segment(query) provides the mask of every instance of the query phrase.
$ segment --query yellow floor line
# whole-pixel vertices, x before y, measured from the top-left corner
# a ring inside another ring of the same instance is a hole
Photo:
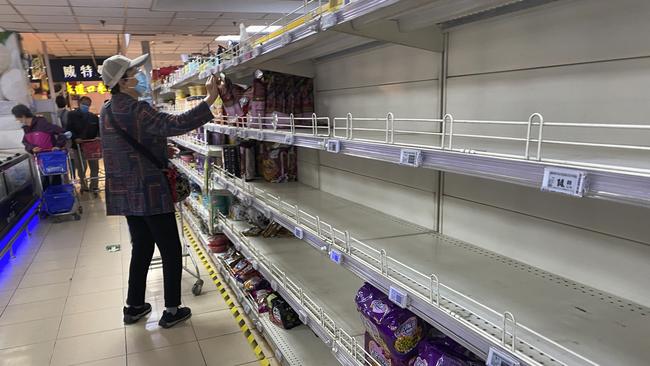
[[[256,340],[254,335],[248,326],[244,317],[236,306],[223,283],[221,281],[210,261],[206,256],[188,226],[184,226],[183,230],[189,242],[195,251],[199,259],[205,267],[210,277],[213,281],[228,307],[237,322],[240,329],[251,346],[261,366],[271,366],[270,362],[266,357],[261,347]]]

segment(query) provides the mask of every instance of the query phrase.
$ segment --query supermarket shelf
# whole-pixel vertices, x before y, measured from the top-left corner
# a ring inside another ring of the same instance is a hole
[[[538,160],[536,153],[537,140],[530,139],[528,153],[521,150],[525,142],[499,141],[463,141],[459,136],[454,136],[456,143],[452,149],[450,131],[445,136],[446,140],[441,143],[440,138],[433,133],[411,132],[406,137],[388,129],[376,132],[372,135],[366,131],[356,131],[353,139],[351,130],[346,128],[346,133],[340,133],[335,120],[334,128],[315,125],[299,126],[294,122],[278,122],[283,128],[246,128],[213,123],[206,125],[207,130],[237,135],[242,138],[262,140],[279,143],[289,143],[310,149],[327,150],[328,142],[335,141],[339,146],[339,154],[384,161],[399,164],[403,150],[417,151],[421,158],[420,167],[495,180],[541,189],[543,183],[545,170],[549,168],[571,169],[585,174],[587,181],[583,197],[603,199],[641,206],[650,206],[650,164],[647,158],[649,146],[633,149],[592,146],[577,148],[560,144],[545,145]],[[650,126],[635,126],[642,132],[647,132]],[[442,120],[430,120],[438,123]],[[262,122],[266,126],[272,123]]]
[[[482,249],[478,246],[431,232],[411,233],[416,226],[340,198],[303,185],[245,183],[221,171],[213,176],[215,183],[225,185],[244,201],[250,203],[290,230],[298,227],[303,230],[303,240],[318,250],[337,250],[344,256],[342,266],[386,292],[390,286],[405,290],[409,294],[410,309],[478,354],[485,357],[491,347],[506,351],[524,365],[642,365],[650,356],[650,350],[643,344],[650,336],[650,309],[617,297]],[[409,234],[394,234],[381,239],[384,223],[390,222]],[[502,339],[506,310],[522,323],[507,321],[505,343]],[[512,348],[512,327],[516,327],[516,352]],[[384,222],[376,221],[383,215]]]
[[[307,255],[302,250],[298,256],[285,246],[296,246],[297,239],[279,240],[281,244],[269,242],[264,245],[265,240],[258,240],[254,242],[240,233],[241,226],[220,215],[219,223],[221,228],[245,257],[249,259],[260,273],[271,282],[272,286],[291,306],[299,315],[303,323],[313,330],[316,335],[328,346],[331,352],[340,364],[350,366],[379,366],[363,349],[362,335],[364,331],[354,304],[354,295],[361,285],[359,280],[348,283],[341,283],[341,276],[345,277],[344,271],[337,271],[335,267],[325,268],[329,264],[322,256]]]
[[[191,228],[192,226],[202,242],[206,243],[209,241],[206,233],[202,230],[199,229],[202,227],[209,228],[209,211],[197,202],[191,199],[187,199],[183,201],[186,206],[193,208],[197,215],[189,212],[187,207],[183,207],[181,210],[183,214],[189,218],[188,222]]]
[[[221,147],[212,145],[208,145],[201,141],[185,136],[177,136],[175,137],[170,137],[169,140],[181,146],[194,151],[202,155],[207,156],[214,156],[218,155],[222,151]]]
[[[186,163],[179,159],[176,158],[169,161],[182,173],[188,176],[190,180],[200,186],[201,190],[205,192],[206,184],[205,186],[206,181],[205,177],[202,173],[191,167]]]
[[[316,361],[321,365],[339,365],[328,347],[307,327],[303,325],[289,330],[285,330],[278,327],[271,322],[267,314],[258,314],[257,308],[249,297],[245,295],[239,283],[233,279],[217,255],[213,255],[212,258],[217,270],[221,273],[223,281],[235,295],[246,314],[258,330],[265,338],[271,347],[277,360],[284,365],[308,365]],[[195,218],[191,214],[184,212],[183,217],[193,235],[199,239],[205,253],[210,253],[206,236],[196,224]]]

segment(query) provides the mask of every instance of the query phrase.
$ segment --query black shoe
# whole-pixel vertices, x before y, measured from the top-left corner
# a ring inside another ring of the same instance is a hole
[[[150,303],[145,303],[143,307],[139,308],[131,307],[124,307],[123,310],[124,317],[123,318],[123,322],[126,324],[131,324],[135,323],[143,317],[151,312],[152,308]]]
[[[164,328],[169,328],[173,326],[190,318],[192,314],[190,308],[186,307],[179,307],[175,315],[173,315],[165,310],[158,324]]]

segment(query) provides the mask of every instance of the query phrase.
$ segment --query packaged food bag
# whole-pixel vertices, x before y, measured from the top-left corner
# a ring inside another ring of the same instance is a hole
[[[272,294],[267,297],[267,304],[269,308],[270,320],[278,326],[284,329],[291,329],[301,324],[301,322],[298,315],[283,298],[276,294]]]

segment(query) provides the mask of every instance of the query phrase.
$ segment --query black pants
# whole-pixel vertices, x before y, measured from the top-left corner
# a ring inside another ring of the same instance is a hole
[[[162,259],[164,282],[165,307],[175,307],[181,305],[182,249],[174,212],[151,216],[126,216],[132,243],[132,252],[129,275],[127,304],[133,306],[143,305],[145,301],[145,293],[147,276],[154,251],[154,243],[158,248]]]

